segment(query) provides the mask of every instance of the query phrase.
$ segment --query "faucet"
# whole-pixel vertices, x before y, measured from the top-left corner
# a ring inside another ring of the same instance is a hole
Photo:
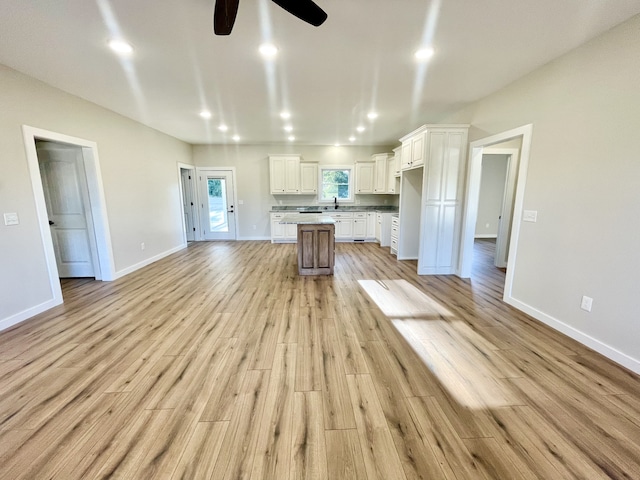
[[[334,196],[334,209],[338,209],[337,197]]]

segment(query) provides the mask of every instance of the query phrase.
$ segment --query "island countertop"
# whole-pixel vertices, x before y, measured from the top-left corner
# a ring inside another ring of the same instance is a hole
[[[314,225],[326,225],[335,224],[335,220],[331,217],[327,215],[321,214],[313,214],[293,213],[284,216],[279,223],[282,224]]]

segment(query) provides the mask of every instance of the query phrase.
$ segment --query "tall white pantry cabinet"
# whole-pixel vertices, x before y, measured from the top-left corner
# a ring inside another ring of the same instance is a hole
[[[464,178],[467,153],[468,125],[425,125],[401,139],[403,147],[403,153],[411,151],[412,162],[403,161],[403,174],[419,176],[422,169],[422,187],[420,192],[416,192],[413,202],[420,199],[418,253],[418,275],[439,274],[452,274],[456,272],[464,195]],[[402,229],[402,223],[406,220],[411,221],[411,216],[419,214],[414,209],[416,205],[408,205],[402,202],[402,191],[401,194],[400,217],[401,232],[407,229]]]

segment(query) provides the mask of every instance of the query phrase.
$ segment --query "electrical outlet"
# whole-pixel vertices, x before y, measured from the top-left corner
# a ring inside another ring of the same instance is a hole
[[[582,309],[588,312],[591,312],[593,300],[592,298],[587,296],[583,296],[582,298],[581,305],[581,309]]]
[[[252,225],[254,231],[255,229],[256,231],[257,226],[256,228],[256,225]]]
[[[489,222],[488,224],[487,222],[485,225],[485,229],[486,227],[488,229],[490,226]]]
[[[141,250],[144,251],[145,249],[145,244],[143,241],[140,245]]]

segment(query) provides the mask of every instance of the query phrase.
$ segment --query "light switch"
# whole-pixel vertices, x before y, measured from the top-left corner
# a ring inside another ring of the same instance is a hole
[[[523,221],[528,222],[533,222],[533,223],[537,222],[537,211],[528,210],[524,210],[523,215]]]
[[[6,226],[18,225],[19,223],[18,213],[4,213],[4,222]]]

